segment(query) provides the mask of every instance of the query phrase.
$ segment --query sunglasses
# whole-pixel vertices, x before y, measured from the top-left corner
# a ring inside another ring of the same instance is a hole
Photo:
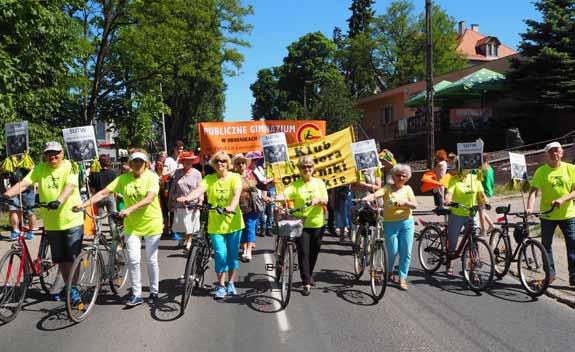
[[[47,157],[53,157],[57,156],[62,152],[58,151],[47,151],[49,152],[44,152],[44,155]]]
[[[314,165],[302,165],[301,164],[300,169],[313,169],[314,167]]]
[[[217,159],[216,160],[215,158],[214,163],[220,163],[224,164],[222,163],[227,163],[227,160]]]

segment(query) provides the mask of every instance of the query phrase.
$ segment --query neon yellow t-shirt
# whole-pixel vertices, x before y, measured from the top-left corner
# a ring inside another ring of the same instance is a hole
[[[403,202],[408,201],[415,201],[415,196],[413,190],[409,185],[405,185],[400,189],[394,192],[391,185],[385,185],[383,188],[376,192],[376,197],[383,197],[384,209],[383,217],[385,222],[403,221],[412,218],[412,212],[411,208],[405,207],[400,207],[396,205],[396,202],[401,201]]]
[[[233,198],[235,189],[242,187],[242,177],[236,173],[228,172],[224,178],[219,178],[217,174],[209,174],[204,177],[201,184],[206,190],[208,203],[215,207],[225,207],[229,206]],[[208,222],[208,234],[227,234],[241,230],[245,227],[242,214],[238,203],[234,215],[228,214],[219,214],[214,211],[209,211]]]
[[[284,192],[286,199],[293,200],[295,208],[303,207],[314,198],[328,199],[327,190],[324,182],[320,179],[312,177],[308,183],[304,182],[302,178],[298,179],[287,187]],[[307,207],[300,215],[305,218],[304,223],[304,228],[321,228],[324,224],[324,214],[322,205],[316,205],[311,207]]]
[[[149,192],[153,192],[155,195],[153,201],[149,204],[136,210],[123,220],[124,226],[124,231],[126,235],[149,236],[162,234],[163,228],[163,218],[158,196],[159,190],[159,179],[157,175],[149,170],[147,170],[139,177],[135,179],[132,172],[125,173],[119,176],[106,186],[107,189],[116,194],[120,194],[123,198],[126,208],[130,207],[135,204],[144,199]]]
[[[68,160],[62,160],[61,164],[56,168],[51,167],[48,163],[44,162],[37,165],[24,179],[24,181],[38,184],[39,199],[41,203],[48,203],[56,200],[64,190],[67,184],[72,184],[75,186],[73,192],[68,198],[58,209],[54,210],[43,208],[39,208],[39,215],[42,217],[45,229],[49,231],[56,231],[69,229],[78,226],[83,225],[83,214],[71,211],[73,207],[81,204],[79,190],[78,186],[79,182],[79,175],[72,170],[72,163]]]
[[[469,207],[477,205],[477,198],[479,193],[484,191],[481,181],[473,173],[469,173],[464,176],[457,176],[451,177],[448,186],[447,193],[453,194],[452,195],[451,201]],[[451,211],[452,214],[464,217],[469,216],[469,210],[462,208],[452,208]]]
[[[540,166],[535,172],[531,182],[531,186],[541,189],[540,211],[544,212],[550,209],[552,201],[570,193],[574,186],[575,182],[575,166],[569,163],[562,162],[560,166],[556,168],[552,168],[547,164]],[[575,217],[575,206],[573,201],[567,201],[559,208],[554,210],[550,213],[540,217],[550,220],[563,220]]]

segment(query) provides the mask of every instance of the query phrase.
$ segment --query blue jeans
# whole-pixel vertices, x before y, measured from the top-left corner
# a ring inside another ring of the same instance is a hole
[[[79,255],[82,249],[83,229],[83,225],[78,226],[63,230],[46,230],[46,234],[50,247],[53,263],[59,263],[66,262],[70,263],[74,262],[75,258]]]
[[[470,225],[469,221],[469,217],[465,216],[461,216],[450,214],[448,218],[448,252],[454,252],[456,248],[458,243],[458,239],[462,229]],[[480,227],[478,214],[473,219],[472,225],[475,232],[479,234],[479,229]]]
[[[395,221],[384,221],[384,233],[386,240],[386,245],[388,253],[388,268],[389,272],[392,272],[395,261],[395,257],[399,254],[399,277],[404,280],[408,274],[410,265],[414,234],[414,223],[413,219],[405,219],[407,220]]]
[[[555,276],[555,268],[552,250],[552,243],[556,227],[559,226],[564,236],[567,253],[568,268],[571,286],[575,284],[575,218],[563,220],[553,220],[541,219],[541,223],[542,245],[546,248],[550,263],[550,272],[551,276]]]
[[[14,202],[15,206],[10,205],[8,208],[9,211],[19,211],[20,206],[25,207],[33,207],[35,204],[35,198],[36,194],[33,187],[29,187],[29,188],[22,192],[21,195],[23,203],[21,206],[20,201],[20,197],[21,196],[17,195],[9,200]],[[29,209],[24,211],[24,216],[29,216],[34,214],[34,209]]]
[[[351,217],[352,197],[352,193],[349,191],[345,199],[338,199],[336,208],[335,213],[335,227],[340,229],[345,227],[350,228],[351,224]]]
[[[258,219],[258,212],[251,212],[249,213],[244,213],[243,216],[245,227],[242,232],[241,243],[256,243],[256,231]]]
[[[273,229],[274,217],[274,212],[275,206],[273,202],[267,204],[263,211],[259,213],[259,220],[258,227],[260,231],[269,230]],[[275,187],[269,187],[267,193],[268,191],[268,197],[274,198],[276,194]]]
[[[226,234],[209,234],[213,245],[215,256],[215,271],[218,273],[222,273],[231,270],[238,269],[239,267],[238,255],[242,230],[237,231]]]

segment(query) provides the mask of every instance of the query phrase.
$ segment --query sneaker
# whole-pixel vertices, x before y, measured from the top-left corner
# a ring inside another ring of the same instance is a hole
[[[140,297],[132,295],[126,303],[126,306],[131,307],[137,306],[143,303],[143,301],[142,297]]]
[[[71,302],[74,304],[81,302],[81,297],[80,293],[77,288],[73,287],[71,290],[70,294]]]
[[[246,254],[244,257],[245,262],[250,262],[252,258],[252,255],[250,254]]]
[[[29,230],[26,234],[26,240],[33,240],[34,236],[34,234],[30,231]]]
[[[179,233],[175,232],[174,232],[172,236],[172,240],[178,241],[182,240],[182,239]]]
[[[16,241],[18,238],[20,234],[21,233],[17,230],[12,230],[10,234],[10,240],[12,241]]]
[[[223,299],[226,295],[226,289],[224,286],[220,286],[216,289],[214,299],[218,300]]]
[[[308,286],[304,286],[302,293],[303,296],[309,296],[311,293],[311,288]]]
[[[65,289],[62,289],[59,293],[51,294],[51,297],[52,301],[60,302],[65,300],[65,296],[66,294]]]
[[[149,305],[153,305],[157,304],[158,300],[158,294],[154,293],[150,293],[150,295],[148,297],[148,303]]]
[[[227,295],[229,295],[233,296],[237,295],[237,292],[235,286],[233,282],[228,282],[227,288],[226,291]]]
[[[398,285],[401,290],[407,291],[408,289],[408,285],[406,279],[399,278],[401,279],[399,279],[399,283]]]

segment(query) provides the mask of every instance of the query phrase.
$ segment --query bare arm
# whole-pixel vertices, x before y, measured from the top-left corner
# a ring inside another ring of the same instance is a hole
[[[83,203],[79,206],[78,207],[83,209],[86,208],[92,204],[98,203],[99,202],[103,199],[110,195],[112,193],[109,189],[105,188],[93,195],[90,199]]]
[[[575,199],[575,186],[573,186],[571,192],[568,194],[555,200],[552,202],[552,206],[559,207],[566,202],[570,201],[574,199]]]
[[[141,208],[150,204],[154,199],[156,195],[156,193],[152,192],[148,192],[145,198],[144,198],[138,202],[120,212],[120,216],[125,217],[129,215],[135,211]]]
[[[226,211],[231,213],[235,211],[239,203],[240,197],[242,190],[242,185],[240,184],[239,186],[234,189],[234,193],[233,194],[232,199],[228,207],[225,208]]]
[[[527,206],[526,212],[529,213],[533,212],[535,200],[536,196],[537,197],[539,190],[539,189],[535,187],[531,187],[528,197]]]
[[[57,199],[60,203],[64,203],[70,196],[73,193],[74,189],[74,188],[78,187],[78,186],[74,184],[68,183],[65,187],[64,189]]]
[[[199,184],[197,188],[196,188],[186,196],[180,197],[175,200],[182,203],[195,200],[201,197],[205,192],[206,191],[205,187],[201,184]],[[238,198],[239,200],[239,195]]]
[[[32,183],[25,179],[24,179],[13,186],[7,190],[3,195],[7,198],[11,198],[24,191],[29,187]]]

